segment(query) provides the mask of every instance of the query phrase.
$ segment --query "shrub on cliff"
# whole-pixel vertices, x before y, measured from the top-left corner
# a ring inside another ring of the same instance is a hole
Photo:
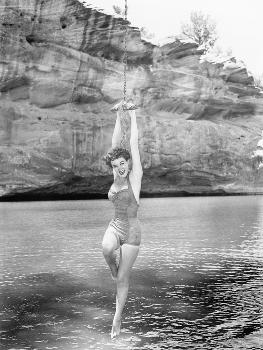
[[[254,80],[255,86],[260,88],[263,89],[263,74],[259,75],[258,75],[254,77]]]
[[[216,23],[207,15],[205,15],[201,12],[193,11],[190,16],[190,23],[186,23],[182,24],[181,31],[182,36],[186,38],[190,39],[197,43],[198,45],[203,47],[206,51],[212,47],[213,47],[217,39]]]

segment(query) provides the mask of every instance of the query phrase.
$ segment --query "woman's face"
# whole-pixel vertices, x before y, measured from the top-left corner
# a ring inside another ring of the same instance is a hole
[[[114,174],[120,177],[124,178],[128,175],[129,169],[129,162],[127,161],[122,157],[116,159],[111,162]]]

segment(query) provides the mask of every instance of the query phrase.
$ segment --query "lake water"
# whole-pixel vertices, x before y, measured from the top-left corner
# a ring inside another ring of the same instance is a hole
[[[112,204],[107,200],[39,202],[0,203],[1,303],[1,339],[2,349],[58,349],[65,350],[80,349],[195,349],[263,349],[263,197],[258,196],[238,197],[210,197],[142,199],[140,210],[143,234],[140,252],[132,273],[129,297],[124,313],[121,336],[114,340],[110,339],[111,322],[114,313],[115,287],[101,252],[101,240],[113,212]]]

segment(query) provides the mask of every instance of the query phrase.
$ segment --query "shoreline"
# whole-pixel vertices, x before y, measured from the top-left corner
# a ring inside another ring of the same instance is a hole
[[[77,193],[73,194],[45,193],[18,193],[14,194],[11,194],[0,197],[0,202],[15,202],[48,201],[58,201],[65,200],[63,201],[80,200],[96,200],[100,199],[104,200],[108,198],[106,193]],[[166,193],[162,192],[151,193],[145,192],[141,192],[140,198],[160,198],[183,197],[209,197],[216,196],[214,197],[223,196],[221,197],[230,196],[256,196],[263,195],[263,192],[227,192],[220,190],[221,191],[205,192],[199,192],[193,193],[185,191],[179,191]]]

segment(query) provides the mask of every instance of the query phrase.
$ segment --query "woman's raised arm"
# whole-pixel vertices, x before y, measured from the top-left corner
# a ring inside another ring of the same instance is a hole
[[[129,113],[131,120],[131,126],[130,141],[130,145],[132,161],[132,168],[131,175],[135,178],[139,180],[140,180],[143,174],[143,172],[140,157],[138,139],[138,129],[137,124],[135,111],[130,109]]]
[[[121,138],[121,128],[120,115],[119,111],[116,111],[117,115],[114,129],[112,137],[112,148],[114,148],[120,146]]]

